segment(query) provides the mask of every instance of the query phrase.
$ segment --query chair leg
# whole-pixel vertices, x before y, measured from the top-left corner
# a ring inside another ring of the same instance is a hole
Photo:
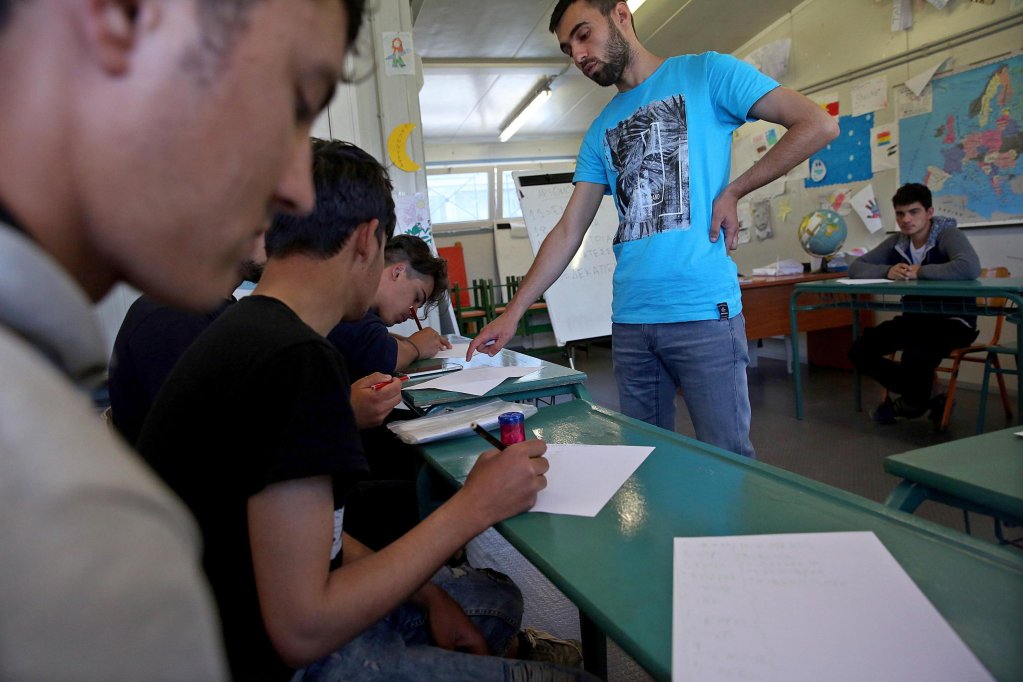
[[[951,369],[944,408],[942,416],[938,429],[940,432],[944,432],[948,427],[953,406],[957,384],[959,367],[959,361],[955,360]]]
[[[992,364],[994,368],[1007,421],[1011,422],[1013,414],[1011,405],[1005,383],[1003,374],[997,354],[995,354],[992,360]]]
[[[977,421],[976,434],[982,434],[984,430],[986,418],[986,406],[988,397],[989,381],[992,363],[993,360],[997,361],[997,356],[993,353],[988,353],[987,357],[985,361],[983,377],[980,391],[979,400],[978,419]]]

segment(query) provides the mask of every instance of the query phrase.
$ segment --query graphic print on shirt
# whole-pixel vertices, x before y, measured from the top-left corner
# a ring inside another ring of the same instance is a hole
[[[688,135],[684,95],[675,95],[639,108],[632,116],[606,131],[605,140],[611,163],[616,172],[616,197],[620,218],[619,228],[614,239],[615,244],[641,239],[661,232],[690,229],[690,195]]]

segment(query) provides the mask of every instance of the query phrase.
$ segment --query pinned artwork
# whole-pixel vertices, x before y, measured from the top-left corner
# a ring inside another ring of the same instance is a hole
[[[395,234],[407,234],[421,239],[429,245],[432,251],[436,252],[432,231],[432,227],[427,197],[424,193],[418,192],[410,195],[402,194],[395,197],[395,209],[396,219]]]
[[[791,43],[791,38],[785,38],[762,46],[751,52],[744,61],[754,66],[766,75],[776,80],[783,78],[788,72]]]
[[[750,203],[749,201],[740,201],[737,206],[737,211],[740,227],[738,237],[738,244],[746,244],[750,242],[751,238],[753,222],[753,216]]]
[[[382,57],[384,62],[386,76],[416,75],[414,52],[413,34],[409,32],[382,32]]]
[[[931,113],[933,108],[932,89],[928,83],[918,96],[905,85],[894,87],[896,105],[896,118],[901,119]]]
[[[763,200],[752,204],[752,215],[754,231],[758,241],[762,241],[773,237],[773,231],[771,223],[771,208],[769,200]]]
[[[407,172],[416,172],[422,167],[410,157],[408,150],[408,140],[415,127],[414,123],[404,123],[394,127],[388,137],[387,144],[388,155],[392,163],[401,170]]]
[[[829,93],[822,95],[814,95],[810,98],[815,102],[830,115],[837,118],[840,114],[839,96],[838,93]]]
[[[886,76],[882,75],[862,82],[853,87],[851,92],[852,106],[852,115],[857,116],[888,108],[888,92]]]
[[[893,170],[898,167],[899,159],[899,130],[897,124],[891,123],[878,126],[871,129],[871,168],[874,173],[886,170]]]
[[[868,184],[850,199],[850,203],[867,228],[871,233],[875,233],[881,230],[883,226],[880,209],[872,185]]]
[[[814,183],[822,184],[827,175],[827,167],[825,162],[821,159],[814,159],[810,165],[810,172],[808,180]]]
[[[843,216],[847,215],[851,212],[852,208],[850,204],[852,193],[849,188],[841,188],[834,191],[827,195],[825,208],[829,209]]]
[[[787,223],[788,217],[792,211],[791,203],[788,197],[783,197],[778,200],[777,212],[779,217],[783,222]]]
[[[811,177],[804,181],[804,186],[808,188],[870,180],[872,176],[870,149],[870,132],[874,122],[874,114],[870,113],[859,117],[843,116],[839,118],[840,135],[811,158]],[[822,162],[824,175],[817,178],[818,161]]]

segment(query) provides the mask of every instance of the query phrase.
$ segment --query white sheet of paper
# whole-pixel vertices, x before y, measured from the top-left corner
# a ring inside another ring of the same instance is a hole
[[[888,104],[888,96],[887,77],[882,75],[867,80],[854,86],[851,91],[852,116],[858,116],[887,108]]]
[[[414,390],[428,388],[433,388],[460,392],[479,396],[483,395],[509,378],[521,377],[539,370],[535,367],[527,367],[516,366],[512,367],[491,367],[469,368],[439,376],[438,378],[408,387],[404,390]]]
[[[871,680],[991,680],[990,675],[871,531],[722,537],[674,538],[673,607],[673,680],[828,680],[832,682]]]
[[[536,505],[528,511],[591,517],[595,517],[655,448],[654,447],[548,444],[546,456],[551,466],[546,474],[547,487],[538,493]]]
[[[451,349],[440,350],[434,357],[440,359],[459,359],[464,360],[470,344],[468,343],[454,343]]]
[[[852,285],[873,284],[890,283],[894,280],[882,279],[864,279],[843,278],[834,280],[836,283]]]
[[[905,81],[905,85],[917,98],[921,95],[925,87],[929,84],[933,77],[940,67],[947,61],[943,58],[942,60]]]
[[[925,88],[921,95],[917,96],[907,87],[903,85],[895,88],[896,104],[896,119],[902,119],[932,112],[933,106],[933,92],[932,88]]]

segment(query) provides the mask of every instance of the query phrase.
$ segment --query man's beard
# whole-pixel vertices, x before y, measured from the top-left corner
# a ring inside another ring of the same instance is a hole
[[[617,84],[621,78],[624,71],[629,64],[631,55],[629,45],[622,34],[609,18],[608,23],[610,31],[610,37],[608,41],[606,59],[600,62],[602,66],[591,75],[591,79],[599,85],[605,87]]]

